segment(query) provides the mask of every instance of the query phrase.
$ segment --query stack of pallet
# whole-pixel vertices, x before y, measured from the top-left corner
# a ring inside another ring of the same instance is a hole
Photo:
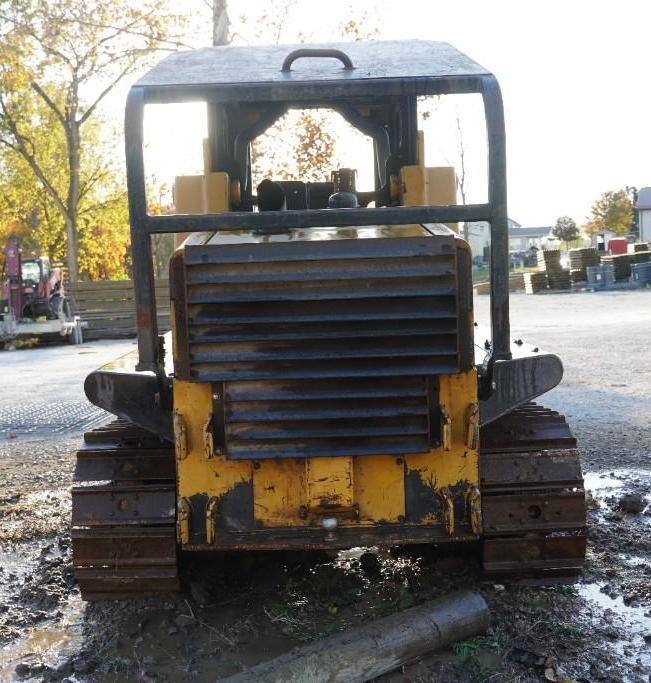
[[[642,242],[634,244],[633,245],[633,251],[636,252],[644,252],[649,251],[649,243],[647,242]]]
[[[571,289],[570,276],[569,271],[562,268],[560,261],[560,250],[542,250],[537,253],[538,266],[540,270],[545,272],[547,277],[547,282],[550,289],[559,290]]]
[[[540,271],[538,272],[528,272],[524,274],[524,278],[525,292],[528,294],[536,294],[547,289],[547,273]]]
[[[599,265],[600,261],[598,251],[594,248],[577,248],[569,250],[570,268],[570,275],[572,282],[585,282],[587,278],[586,268]]]
[[[614,271],[615,281],[621,281],[628,280],[631,275],[631,263],[629,254],[618,254],[614,255],[608,255],[600,257],[602,265],[613,265]]]

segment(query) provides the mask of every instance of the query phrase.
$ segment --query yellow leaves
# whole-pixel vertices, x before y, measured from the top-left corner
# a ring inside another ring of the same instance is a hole
[[[592,206],[591,215],[584,227],[585,231],[589,234],[593,234],[608,231],[618,234],[627,234],[631,231],[634,220],[634,205],[632,197],[635,192],[635,188],[627,187],[621,190],[605,192]]]
[[[79,245],[79,269],[80,277],[85,280],[112,279],[122,279],[126,274],[126,266],[129,247],[129,230],[126,213],[121,220],[116,216],[104,216],[98,211],[98,215],[91,217],[86,227],[80,231]]]
[[[316,182],[328,179],[330,171],[337,166],[336,157],[336,139],[334,129],[334,119],[339,116],[331,112],[313,111],[290,112],[282,117],[262,136],[254,141],[252,147],[253,175],[257,182],[264,177],[271,177],[282,180],[299,179],[305,182]]]

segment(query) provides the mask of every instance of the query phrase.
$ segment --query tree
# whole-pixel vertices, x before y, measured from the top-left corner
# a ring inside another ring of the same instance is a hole
[[[228,12],[227,0],[214,0],[212,4],[213,18],[213,46],[227,45],[230,41],[230,24]]]
[[[71,281],[77,281],[78,233],[81,220],[80,205],[84,191],[82,161],[83,135],[102,101],[121,81],[155,53],[165,49],[177,49],[180,40],[169,36],[178,19],[167,10],[166,0],[57,0],[0,0],[0,22],[3,32],[0,43],[0,144],[22,158],[42,187],[65,226],[68,268]],[[65,153],[53,171],[50,167],[34,129],[42,124],[43,107],[48,109],[53,131],[61,132],[65,141]]]
[[[558,218],[552,230],[552,234],[560,241],[566,244],[579,238],[579,230],[575,221],[570,216],[563,216]]]
[[[329,171],[341,165],[337,140],[340,115],[326,110],[301,110],[288,112],[251,144],[253,177],[259,180],[263,177],[289,180],[320,181],[327,180]],[[282,40],[297,40],[302,43],[309,41],[311,36],[301,31],[294,36],[287,36],[282,33],[290,23],[288,19],[299,0],[278,0],[267,5],[262,15],[253,19],[246,16],[239,16],[239,26],[234,37],[248,43],[271,42],[278,44]],[[337,26],[337,32],[341,39],[359,41],[378,37],[379,30],[367,12],[358,13],[352,4],[347,11],[348,18]],[[361,139],[364,134],[358,133]]]
[[[584,227],[587,233],[593,235],[598,233],[607,232],[625,235],[635,231],[636,227],[635,202],[637,191],[635,187],[626,186],[625,188],[617,191],[610,191],[603,193],[599,199],[593,204],[590,217]]]
[[[104,126],[95,118],[87,124],[80,152],[80,188],[78,208],[78,271],[80,276],[91,280],[100,277],[125,278],[126,253],[128,238],[128,215],[123,175],[117,170]],[[0,151],[0,244],[11,234],[18,236],[25,251],[49,256],[52,261],[63,261],[66,256],[66,228],[52,199],[23,157],[10,150]],[[36,101],[37,107],[31,129],[31,139],[38,150],[40,166],[57,192],[64,193],[67,185],[66,167],[60,160],[65,160],[67,147],[63,129],[56,124],[54,112],[43,103]]]

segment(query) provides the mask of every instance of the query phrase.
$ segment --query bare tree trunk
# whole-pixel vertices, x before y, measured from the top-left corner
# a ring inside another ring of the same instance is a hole
[[[78,255],[77,248],[78,238],[77,229],[78,209],[80,189],[80,149],[81,143],[79,125],[76,119],[76,110],[72,111],[69,117],[66,133],[67,137],[69,174],[68,191],[66,205],[67,210],[66,223],[67,236],[68,268],[69,279],[71,283],[76,283],[78,278]]]
[[[213,46],[227,45],[229,42],[229,32],[230,24],[228,14],[227,0],[213,0]]]
[[[460,164],[460,175],[457,176],[457,183],[461,196],[462,204],[466,205],[466,198],[465,185],[466,179],[465,156],[465,150],[461,125],[459,113],[457,111],[456,118],[456,124],[458,136],[458,148]],[[467,222],[464,222],[463,227],[463,236],[465,241],[467,242],[469,237],[469,228]]]

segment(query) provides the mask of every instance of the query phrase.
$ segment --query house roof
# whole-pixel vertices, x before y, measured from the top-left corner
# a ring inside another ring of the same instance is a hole
[[[542,226],[540,227],[521,227],[509,229],[509,238],[539,238],[547,236],[551,233],[551,226]]]
[[[172,53],[136,82],[135,87],[150,88],[188,88],[197,89],[214,88],[220,98],[229,99],[230,90],[238,90],[246,85],[272,101],[278,99],[277,89],[285,94],[304,90],[311,82],[330,83],[343,91],[353,90],[373,81],[381,80],[409,86],[409,94],[428,94],[433,82],[486,76],[491,73],[446,42],[411,40],[407,41],[371,41],[344,43],[256,46],[222,46]],[[351,59],[353,68],[344,68],[344,64],[335,57],[298,57],[288,70],[281,70],[284,60],[292,51],[306,49],[341,50]]]
[[[639,190],[636,205],[637,210],[651,209],[651,187],[644,187]]]

